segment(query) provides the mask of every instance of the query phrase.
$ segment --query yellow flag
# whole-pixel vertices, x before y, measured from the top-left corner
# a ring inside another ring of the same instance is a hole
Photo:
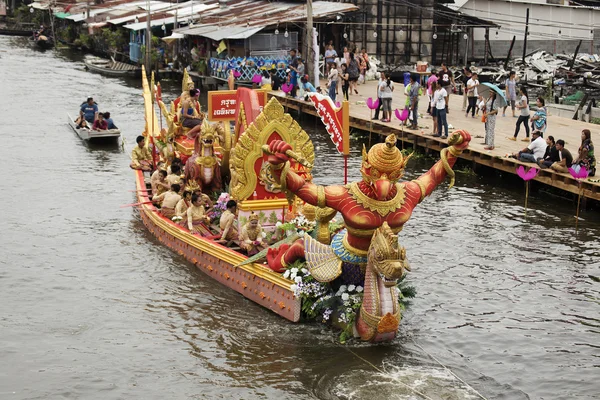
[[[216,50],[218,54],[221,53],[227,49],[226,43],[222,40],[221,41],[219,45]]]

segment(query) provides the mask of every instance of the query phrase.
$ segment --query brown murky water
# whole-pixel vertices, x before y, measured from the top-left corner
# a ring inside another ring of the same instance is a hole
[[[0,155],[5,179],[1,197],[4,208],[0,222],[0,399],[478,399],[475,390],[487,399],[600,399],[600,284],[587,275],[600,276],[600,221],[596,213],[584,213],[578,234],[574,231],[573,205],[535,192],[525,219],[522,191],[488,178],[459,173],[455,189],[440,188],[418,208],[401,236],[414,268],[409,278],[419,294],[405,315],[398,339],[387,345],[336,345],[336,336],[319,324],[292,324],[219,285],[153,239],[143,227],[136,210],[118,208],[135,200],[133,176],[128,168],[129,156],[117,147],[88,147],[66,125],[66,112],[74,113],[85,97],[92,94],[123,130],[128,149],[144,127],[140,82],[100,76],[83,70],[80,56],[65,52],[35,52],[17,38],[0,37]],[[303,122],[318,149],[314,178],[321,183],[341,183],[343,164],[319,124],[307,119]],[[406,177],[412,179],[433,163],[423,158],[412,163]],[[358,179],[359,145],[354,142],[350,177]],[[165,84],[165,98],[175,97],[180,83]]]

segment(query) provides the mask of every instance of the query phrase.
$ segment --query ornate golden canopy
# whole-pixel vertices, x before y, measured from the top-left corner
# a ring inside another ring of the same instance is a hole
[[[230,163],[231,176],[230,191],[233,198],[239,202],[252,196],[258,182],[258,178],[255,168],[256,161],[263,157],[262,145],[268,144],[273,135],[277,134],[284,141],[290,144],[295,152],[303,157],[312,165],[314,161],[314,147],[308,135],[292,117],[284,112],[284,107],[273,97],[267,104],[260,115],[251,123],[240,137],[232,152]],[[307,173],[312,169],[302,167]]]

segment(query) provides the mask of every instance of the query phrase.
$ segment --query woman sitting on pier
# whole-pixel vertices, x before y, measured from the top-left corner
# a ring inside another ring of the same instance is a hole
[[[582,130],[581,138],[582,142],[579,149],[577,158],[572,162],[580,167],[584,167],[588,172],[588,176],[595,176],[596,168],[596,161],[594,153],[594,148],[593,144],[591,140],[591,131],[587,129]]]

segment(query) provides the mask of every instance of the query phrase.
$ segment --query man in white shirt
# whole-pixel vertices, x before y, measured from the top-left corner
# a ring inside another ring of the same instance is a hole
[[[466,94],[468,101],[468,107],[466,110],[465,116],[467,117],[470,111],[471,111],[472,118],[475,118],[476,105],[478,94],[477,87],[479,84],[478,77],[477,73],[473,73],[471,77],[467,82],[466,86]]]
[[[541,131],[535,131],[531,134],[533,139],[529,145],[525,148],[516,154],[516,158],[523,162],[528,162],[537,163],[538,159],[543,159],[546,149],[547,145],[545,141],[541,136]]]
[[[440,86],[438,90],[433,94],[437,116],[438,122],[438,129],[437,133],[432,136],[437,137],[448,138],[448,133],[447,112],[446,108],[448,100],[448,93],[444,88]],[[444,135],[442,135],[442,126],[444,129]]]

